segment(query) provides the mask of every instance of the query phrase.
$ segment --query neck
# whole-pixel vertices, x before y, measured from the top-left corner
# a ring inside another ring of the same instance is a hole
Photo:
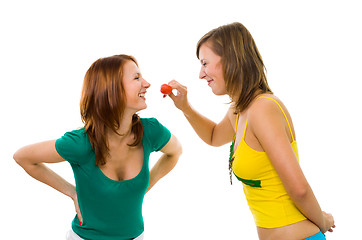
[[[122,118],[121,120],[120,118],[120,125],[118,129],[117,128],[116,133],[112,130],[109,129],[108,133],[107,131],[108,138],[124,138],[130,135],[131,134],[132,122],[132,118],[134,113],[129,113],[125,112]]]

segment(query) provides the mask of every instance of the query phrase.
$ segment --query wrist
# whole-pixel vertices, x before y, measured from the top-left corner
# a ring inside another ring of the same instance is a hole
[[[321,226],[323,227],[320,228],[322,233],[325,233],[328,229],[327,224],[327,220],[325,215],[322,211],[322,215],[323,215]]]
[[[71,184],[70,183],[66,193],[64,194],[66,195],[72,199],[74,200],[75,199],[77,195],[76,191],[76,187]]]
[[[186,118],[190,117],[190,115],[192,115],[193,110],[192,106],[188,103],[187,104],[183,110],[184,111],[182,111]]]

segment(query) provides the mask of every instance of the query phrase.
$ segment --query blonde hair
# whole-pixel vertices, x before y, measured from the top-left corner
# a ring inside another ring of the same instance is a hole
[[[231,24],[225,25],[214,29],[207,33],[198,41],[197,46],[196,54],[199,59],[199,51],[202,44],[209,43],[213,52],[221,57],[221,61],[227,94],[231,97],[237,112],[243,112],[255,97],[257,93],[261,90],[261,93],[272,93],[272,92],[267,82],[265,71],[266,71],[263,61],[253,38],[250,33],[241,23],[236,22]]]

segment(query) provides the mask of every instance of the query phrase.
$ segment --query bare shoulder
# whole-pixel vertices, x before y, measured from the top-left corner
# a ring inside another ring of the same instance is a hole
[[[281,112],[279,107],[278,104],[284,109],[285,107],[281,100],[274,95],[270,94],[263,94],[256,98],[251,104],[248,110],[248,116],[249,118],[258,117],[265,117],[271,114],[278,114]]]
[[[265,130],[267,126],[271,126],[282,125],[285,121],[284,115],[279,106],[281,106],[284,112],[285,107],[279,99],[275,95],[269,94],[262,94],[252,102],[247,112],[247,117],[249,121],[251,128],[261,128]]]
[[[295,138],[294,126],[290,115],[287,109],[281,100],[274,95],[270,94],[263,94],[253,101],[248,113],[248,117],[252,127],[258,128],[262,128],[263,130],[277,127],[277,128],[285,130],[290,139],[292,139],[288,125],[289,121],[292,132]],[[286,118],[288,121],[287,123]]]

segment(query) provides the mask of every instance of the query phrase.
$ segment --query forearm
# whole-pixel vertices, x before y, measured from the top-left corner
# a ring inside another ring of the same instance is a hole
[[[27,173],[34,178],[39,181],[45,184],[46,184],[69,197],[73,198],[76,194],[75,186],[71,184],[64,179],[53,171],[47,167],[42,163],[37,163],[39,164],[34,164],[22,165],[22,166]]]
[[[23,147],[16,152],[13,157],[16,162],[31,176],[37,180],[46,184],[52,187],[62,193],[68,196],[73,198],[76,193],[74,186],[66,181],[50,169],[46,167],[44,163],[56,163],[64,161],[64,160],[57,152],[55,148],[55,140],[50,140],[38,143],[37,143]]]
[[[305,194],[298,196],[295,197],[291,196],[298,209],[303,213],[305,217],[306,217],[315,224],[324,232],[328,230],[329,229],[324,229],[325,227],[325,220],[323,214],[323,213],[317,200],[311,188],[309,187]]]
[[[161,157],[153,167],[150,172],[150,183],[147,191],[149,191],[157,182],[171,171],[175,166],[176,165],[179,158],[179,155],[171,155],[163,154]]]
[[[192,127],[199,137],[206,143],[210,145],[212,145],[212,141],[214,129],[215,129],[216,123],[207,118],[196,111],[193,107],[189,105],[183,112],[186,118],[189,122]]]

